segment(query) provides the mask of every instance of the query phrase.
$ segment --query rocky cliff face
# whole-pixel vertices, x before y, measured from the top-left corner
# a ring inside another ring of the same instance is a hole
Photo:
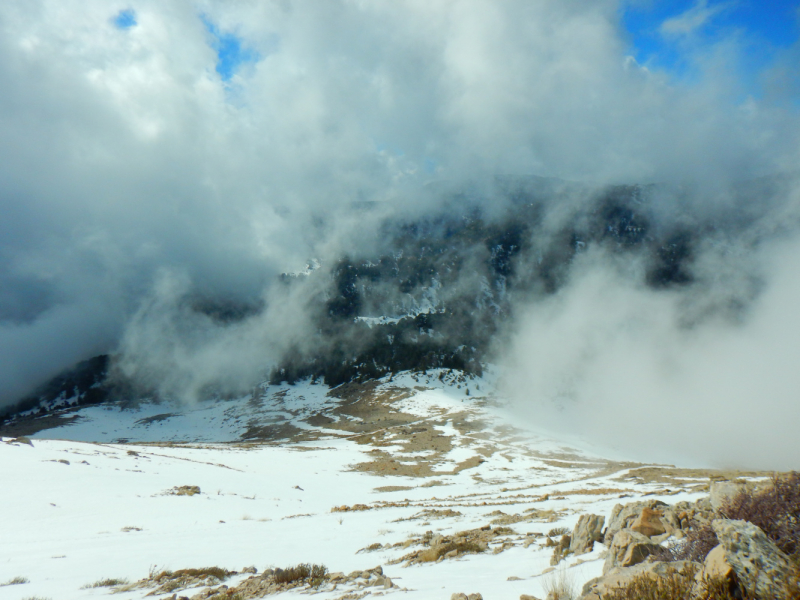
[[[455,202],[440,212],[415,221],[386,223],[384,252],[377,255],[341,258],[332,269],[327,295],[311,310],[319,333],[310,350],[290,352],[272,374],[274,381],[318,377],[333,385],[408,369],[451,368],[480,374],[481,365],[503,332],[519,300],[556,293],[569,279],[571,264],[577,255],[599,245],[609,252],[645,261],[645,285],[655,288],[690,285],[692,281],[691,266],[697,232],[681,226],[656,227],[650,214],[653,186],[615,186],[596,192],[580,210],[574,209],[552,224],[552,196],[522,182],[506,188],[502,213],[487,217],[478,206]]]
[[[504,336],[518,306],[555,293],[569,281],[573,263],[581,253],[601,249],[605,254],[640,265],[641,284],[655,290],[687,288],[698,282],[693,268],[702,244],[752,231],[763,213],[742,211],[692,212],[679,190],[653,185],[622,185],[595,189],[553,180],[529,179],[498,179],[490,200],[454,194],[429,212],[411,219],[393,218],[384,220],[379,233],[380,243],[370,251],[329,259],[301,274],[284,274],[277,285],[296,286],[313,277],[317,284],[307,302],[313,335],[287,350],[271,371],[270,380],[276,382],[313,378],[334,386],[349,381],[362,381],[397,371],[448,368],[478,374]],[[59,406],[101,402],[113,396],[155,393],[141,383],[112,376],[114,357],[100,356],[77,366],[7,412],[47,410]],[[191,308],[222,322],[242,320],[260,307],[221,306],[200,297]],[[761,184],[742,194],[763,198],[777,195]],[[225,390],[209,390],[213,396]]]

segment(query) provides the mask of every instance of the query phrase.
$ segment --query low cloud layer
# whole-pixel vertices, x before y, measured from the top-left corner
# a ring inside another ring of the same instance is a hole
[[[305,335],[304,305],[318,290],[287,291],[274,285],[279,272],[302,270],[311,256],[325,261],[379,243],[374,223],[388,215],[409,217],[438,203],[430,183],[446,181],[453,190],[500,175],[534,174],[595,183],[660,181],[702,189],[794,168],[798,158],[798,116],[784,83],[759,99],[736,70],[748,42],[739,35],[720,36],[712,46],[684,49],[696,76],[689,82],[643,67],[630,55],[617,1],[579,0],[362,3],[358,1],[241,3],[137,1],[122,5],[100,1],[19,0],[0,5],[0,273],[0,405],[8,404],[75,361],[102,352],[118,352],[125,373],[163,383],[167,393],[191,395],[221,378],[248,384],[260,377],[286,344]],[[584,323],[590,338],[610,335],[622,369],[631,343],[674,350],[664,358],[682,363],[680,348],[702,359],[721,342],[697,340],[670,325],[677,301],[627,288],[624,279],[598,297],[616,310],[607,324],[566,290],[549,310],[568,333]],[[790,269],[769,269],[761,311],[742,331],[762,331],[789,290]],[[187,309],[193,299],[261,308],[232,327]],[[628,319],[616,293],[634,313],[661,310],[667,322],[646,322],[641,343],[625,334]],[[643,353],[642,385],[660,382],[658,354]],[[734,364],[764,341],[756,335],[738,349],[723,343]],[[590,269],[572,288],[604,288]],[[791,74],[779,63],[769,65],[764,77],[791,79]],[[221,68],[220,41],[239,52]],[[520,354],[536,362],[539,350],[520,341]],[[378,203],[367,216],[360,210],[365,202]],[[575,331],[576,349],[586,336]],[[543,327],[533,315],[529,327]]]
[[[739,261],[740,274],[765,276],[753,301],[738,282],[717,280],[693,290],[654,291],[639,284],[635,266],[617,264],[602,254],[589,253],[576,264],[571,285],[533,307],[519,320],[513,344],[505,355],[505,388],[514,401],[513,408],[539,428],[571,434],[636,459],[730,468],[797,469],[800,444],[795,433],[798,423],[797,399],[800,394],[800,374],[796,366],[800,350],[800,319],[795,308],[800,300],[800,282],[797,278],[800,243],[783,241],[767,245]],[[723,270],[715,274],[721,278],[731,274]]]

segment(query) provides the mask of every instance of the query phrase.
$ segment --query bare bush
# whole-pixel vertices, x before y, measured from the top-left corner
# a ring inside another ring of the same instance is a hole
[[[792,472],[783,476],[775,475],[769,488],[758,494],[740,493],[724,504],[720,509],[720,514],[726,518],[744,520],[757,526],[785,553],[796,561],[800,561],[800,473]]]
[[[666,553],[657,555],[657,559],[669,561],[678,560],[687,560],[695,562],[703,562],[710,551],[719,544],[716,534],[709,524],[699,524],[695,522],[687,532],[685,538],[671,544]]]
[[[747,521],[761,528],[770,540],[796,562],[800,564],[800,473],[793,472],[782,476],[774,476],[770,487],[763,491],[755,493],[744,490],[723,504],[718,511],[718,516],[722,518]],[[670,546],[669,550],[671,557],[666,560],[688,560],[702,562],[710,551],[719,543],[716,535],[709,524],[692,523],[684,539]]]

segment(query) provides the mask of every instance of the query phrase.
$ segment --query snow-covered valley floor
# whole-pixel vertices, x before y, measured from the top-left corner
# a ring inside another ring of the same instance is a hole
[[[89,587],[104,579],[123,579],[134,583],[159,570],[216,567],[239,572],[223,582],[231,587],[251,576],[243,568],[287,567],[301,563],[324,564],[332,572],[349,572],[381,566],[395,587],[361,587],[352,582],[286,591],[286,598],[313,593],[322,599],[392,596],[404,599],[449,599],[453,592],[481,593],[486,600],[518,599],[522,593],[544,598],[548,581],[553,579],[546,533],[560,527],[572,529],[582,513],[608,515],[615,504],[647,496],[673,503],[706,495],[709,473],[610,460],[519,429],[499,402],[489,394],[490,380],[458,380],[434,370],[427,375],[404,374],[375,384],[351,385],[330,391],[322,385],[272,386],[245,398],[187,408],[144,403],[135,407],[98,406],[71,411],[61,426],[29,435],[30,443],[5,436],[0,444],[0,534],[0,585],[19,577],[28,583],[0,586],[0,600],[102,598],[141,599],[155,588]],[[422,563],[403,560],[433,536],[480,529],[494,533],[487,551]],[[601,544],[592,553],[566,559],[558,565],[579,586],[602,572]],[[202,588],[175,591],[178,597],[198,595]],[[200,493],[180,494],[180,486],[197,486]]]

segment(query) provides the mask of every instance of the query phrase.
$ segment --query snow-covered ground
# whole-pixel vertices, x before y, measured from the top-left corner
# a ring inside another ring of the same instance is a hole
[[[137,581],[157,569],[217,567],[238,571],[253,564],[258,570],[317,562],[344,573],[380,566],[398,587],[359,591],[411,599],[448,599],[453,592],[480,593],[488,600],[518,599],[522,593],[544,598],[552,549],[544,547],[548,530],[573,527],[581,513],[608,515],[616,503],[633,501],[644,494],[671,503],[700,497],[703,488],[689,478],[662,478],[634,477],[641,465],[616,462],[516,428],[496,398],[490,396],[491,378],[467,380],[441,371],[424,376],[408,374],[341,394],[318,385],[272,386],[246,398],[190,407],[144,404],[134,409],[95,407],[81,409],[70,424],[36,433],[30,444],[5,438],[0,445],[1,506],[0,584],[19,577],[29,583],[0,587],[0,600],[32,598],[70,599],[108,597],[110,589],[87,587],[101,579],[116,578]],[[497,538],[486,552],[409,566],[396,561],[413,550],[426,531],[445,535],[487,526],[509,526],[513,532]],[[602,572],[601,545],[595,551],[560,563],[578,586]],[[144,597],[152,588],[115,593],[120,600]],[[200,494],[175,495],[178,486],[199,486]],[[341,598],[348,588],[319,592],[321,598]],[[248,576],[242,573],[224,582],[230,587]],[[331,511],[360,504],[367,510]],[[191,597],[200,589],[178,592]]]

